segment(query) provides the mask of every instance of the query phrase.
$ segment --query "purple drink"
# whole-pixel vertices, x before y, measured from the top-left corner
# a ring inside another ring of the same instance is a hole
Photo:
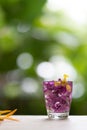
[[[60,79],[57,81],[44,81],[43,84],[44,95],[45,99],[46,107],[49,119],[50,118],[58,118],[63,119],[67,117],[68,117],[70,109],[71,102],[72,98],[72,81],[65,81]]]

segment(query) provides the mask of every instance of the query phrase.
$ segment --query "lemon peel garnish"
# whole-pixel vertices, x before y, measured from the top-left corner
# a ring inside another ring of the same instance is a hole
[[[66,74],[64,74],[63,77],[65,78],[62,80],[66,82],[68,77],[70,77]]]
[[[57,87],[60,85],[64,86],[64,88],[67,84],[67,78],[70,77],[66,74],[63,75],[63,80],[55,81],[54,82],[54,86]]]
[[[0,116],[2,114],[4,114],[12,111],[10,110],[1,110],[0,112]]]
[[[11,120],[18,121],[17,119],[11,117],[17,110],[18,109],[14,109],[13,111],[9,110],[6,110],[0,111],[0,121],[3,121],[5,119]],[[1,115],[3,114],[5,114],[5,115]],[[7,114],[4,113],[9,113]]]
[[[8,117],[14,114],[17,110],[18,109],[14,109],[14,110],[4,116]]]
[[[67,91],[70,92],[71,92],[71,86],[67,84],[66,87]]]
[[[58,86],[62,83],[59,81],[54,81],[55,88],[56,87]]]

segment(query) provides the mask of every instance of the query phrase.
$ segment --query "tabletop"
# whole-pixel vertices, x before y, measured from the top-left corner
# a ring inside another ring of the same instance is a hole
[[[47,118],[49,117],[45,116],[33,116],[27,115],[29,116],[24,116],[20,115],[22,116],[14,115],[16,116],[12,116],[15,118],[19,120],[20,121],[14,121],[8,120],[0,121],[0,130],[57,130],[55,129],[62,130],[80,130],[85,129],[83,130],[87,129],[87,116],[69,116],[67,119],[63,120],[55,119],[57,120],[51,120]]]

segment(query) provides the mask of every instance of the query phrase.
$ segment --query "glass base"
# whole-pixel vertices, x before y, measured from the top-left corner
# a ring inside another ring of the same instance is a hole
[[[69,116],[69,112],[61,113],[54,113],[50,112],[52,113],[48,113],[48,118],[51,119],[65,119]]]

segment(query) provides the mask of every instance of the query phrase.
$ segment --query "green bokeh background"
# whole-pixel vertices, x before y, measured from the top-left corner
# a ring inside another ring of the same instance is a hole
[[[49,11],[45,6],[45,5],[47,1],[45,0],[0,0],[0,108],[1,110],[6,109],[13,109],[17,108],[18,110],[16,114],[23,115],[42,115],[46,114],[45,104],[44,101],[42,89],[42,82],[44,79],[39,76],[36,72],[37,65],[44,61],[49,61],[50,57],[57,55],[55,56],[63,55],[66,59],[70,60],[69,61],[75,69],[77,73],[77,77],[74,82],[75,83],[83,82],[83,86],[85,90],[84,95],[79,98],[73,98],[70,114],[75,115],[86,115],[87,113],[87,57],[87,32],[86,30],[87,24],[86,24],[82,27],[76,25],[73,20],[70,19],[63,11],[53,12]],[[22,91],[21,86],[22,83],[24,79],[28,77],[34,79],[38,84],[38,92],[35,94],[26,93]],[[21,69],[17,64],[17,60],[18,56],[23,53],[27,53],[31,54],[34,60],[32,66],[28,69]],[[73,39],[69,45],[66,45],[66,41],[58,39],[57,35],[58,33],[62,33],[66,34],[65,37],[69,36],[75,39],[77,45],[73,45],[74,43]],[[77,94],[78,96],[78,91]]]

